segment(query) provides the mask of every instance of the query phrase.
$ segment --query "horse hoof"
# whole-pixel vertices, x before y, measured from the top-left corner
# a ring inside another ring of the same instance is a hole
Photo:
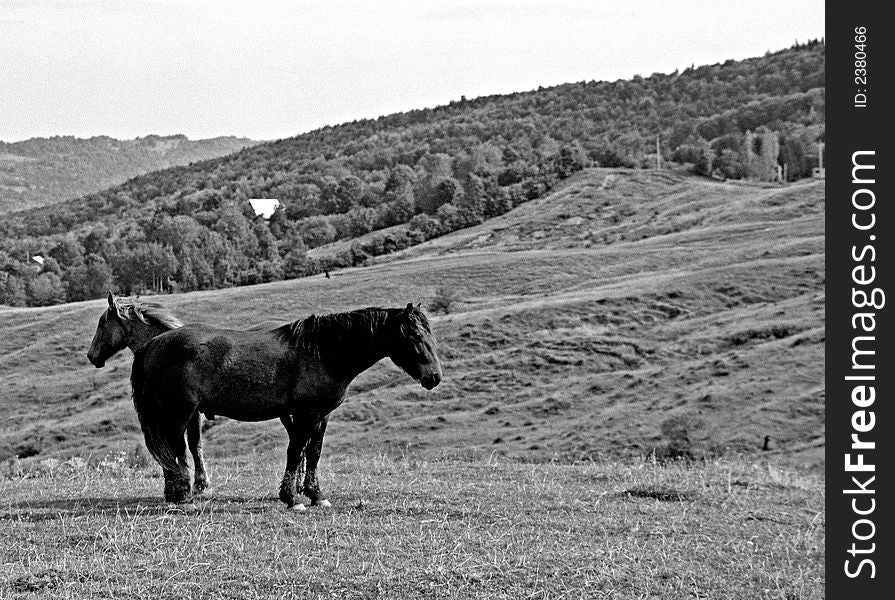
[[[287,510],[295,511],[296,512],[305,512],[307,511],[307,507],[302,503],[297,503],[287,508]]]
[[[165,500],[167,504],[172,505],[181,505],[188,504],[192,503],[193,499],[191,495],[188,493],[186,494],[179,494],[166,496]]]
[[[315,506],[323,508],[329,508],[332,506],[330,501],[326,499],[322,499],[317,501],[313,502],[313,506]]]

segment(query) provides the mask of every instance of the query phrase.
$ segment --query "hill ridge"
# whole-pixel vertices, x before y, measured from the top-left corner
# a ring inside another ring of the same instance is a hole
[[[130,139],[118,139],[105,135],[82,137],[67,135],[36,137],[14,142],[0,142],[0,214],[54,204],[78,198],[124,182],[131,178],[164,168],[205,160],[238,151],[257,142],[234,136],[220,136],[192,141],[184,135],[158,135],[150,134]]]
[[[0,303],[32,306],[101,296],[111,284],[126,292],[192,291],[287,279],[351,266],[496,217],[521,204],[545,197],[571,175],[586,168],[652,168],[660,157],[663,165],[718,179],[776,180],[784,170],[790,181],[812,176],[824,134],[824,42],[815,41],[761,57],[612,82],[581,82],[346,123],[252,147],[226,157],[146,174],[109,189],[45,209],[16,212],[0,224]],[[283,206],[267,221],[255,217],[248,198],[277,198]],[[618,228],[609,223],[593,243],[611,243]],[[34,253],[54,260],[40,269],[28,260]],[[332,252],[320,249],[335,241]],[[616,226],[628,217],[618,213]],[[628,235],[652,235],[645,230]]]

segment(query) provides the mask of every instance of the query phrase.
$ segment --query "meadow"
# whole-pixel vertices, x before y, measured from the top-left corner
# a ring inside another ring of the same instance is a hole
[[[455,295],[448,314],[430,313],[445,368],[445,382],[428,394],[386,360],[354,381],[345,404],[333,414],[326,447],[340,453],[347,449],[500,454],[524,460],[588,460],[605,454],[639,456],[677,444],[697,458],[759,450],[770,435],[769,452],[819,468],[823,459],[823,337],[824,309],[823,182],[787,185],[731,184],[667,172],[592,170],[574,177],[552,195],[525,204],[505,215],[388,257],[371,266],[333,272],[330,280],[321,276],[240,288],[155,297],[186,321],[240,328],[265,320],[283,320],[374,305],[402,306],[411,301],[427,304],[441,288]],[[14,454],[33,454],[32,461],[75,454],[99,458],[109,451],[131,450],[140,438],[129,389],[130,352],[126,351],[97,371],[84,358],[105,300],[34,309],[0,308],[0,406],[5,418],[0,428],[0,461]],[[231,456],[284,444],[284,435],[278,422],[253,425],[218,420],[207,423],[208,452]]]
[[[357,379],[330,421],[321,462],[322,481],[334,508],[290,514],[274,499],[287,439],[278,422],[249,424],[220,419],[204,423],[205,446],[215,481],[210,496],[182,509],[161,502],[161,481],[140,453],[141,437],[130,397],[128,350],[97,371],[84,358],[105,300],[34,309],[0,308],[0,459],[22,455],[0,483],[0,597],[80,597],[593,598],[814,598],[823,596],[824,300],[823,181],[790,184],[726,183],[675,172],[591,168],[568,179],[552,193],[479,225],[376,260],[370,266],[257,286],[155,297],[183,319],[235,327],[375,305],[394,306],[452,296],[446,312],[429,311],[446,375],[441,386],[427,393],[386,359]]]
[[[280,459],[258,454],[220,464],[214,471],[214,491],[206,498],[181,508],[164,504],[159,495],[161,482],[152,469],[132,468],[122,461],[108,461],[101,466],[59,465],[54,472],[5,484],[0,509],[0,598],[614,598],[822,598],[824,521],[822,481],[818,477],[744,459],[710,461],[699,464],[611,461],[575,465],[510,463],[494,456],[482,461],[355,454],[327,460],[321,483],[331,490],[332,508],[296,513],[284,509],[274,495]]]

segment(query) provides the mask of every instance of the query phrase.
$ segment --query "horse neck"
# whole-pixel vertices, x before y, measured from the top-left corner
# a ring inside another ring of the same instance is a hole
[[[164,326],[151,319],[148,323],[143,323],[139,321],[132,322],[131,330],[127,340],[127,346],[134,353],[156,336],[157,336],[171,329]]]
[[[393,316],[387,311],[383,311],[384,314],[374,315],[366,315],[366,320],[360,315],[354,316],[350,324],[337,340],[332,340],[323,351],[322,357],[328,358],[332,367],[349,382],[380,360],[388,356],[391,350],[388,332]]]

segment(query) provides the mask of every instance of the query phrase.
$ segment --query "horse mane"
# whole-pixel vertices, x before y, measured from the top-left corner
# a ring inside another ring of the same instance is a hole
[[[348,312],[336,313],[319,316],[313,315],[276,328],[273,332],[277,339],[312,355],[319,356],[321,351],[339,345],[344,352],[346,348],[340,344],[348,338],[356,340],[358,333],[374,334],[402,309],[375,307],[369,307]],[[423,317],[420,322],[428,331],[428,324]]]
[[[150,324],[150,319],[165,329],[175,329],[183,326],[183,322],[178,318],[169,310],[163,306],[154,302],[138,300],[128,300],[119,298],[115,300],[115,305],[117,309],[117,314],[120,318],[131,321],[139,321],[145,324]]]

